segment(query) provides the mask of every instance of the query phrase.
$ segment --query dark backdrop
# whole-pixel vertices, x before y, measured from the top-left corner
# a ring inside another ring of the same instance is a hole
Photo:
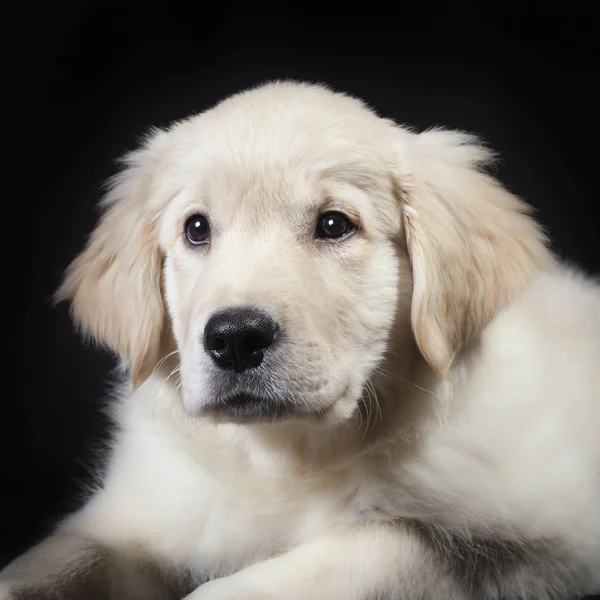
[[[510,9],[484,2],[488,8],[461,12],[452,2],[452,13],[444,14],[429,2],[414,6],[395,3],[393,13],[347,17],[342,9],[329,15],[323,4],[290,10],[274,18],[257,4],[252,15],[230,3],[204,4],[204,11],[96,1],[15,4],[2,20],[4,32],[2,112],[3,176],[4,233],[11,243],[3,259],[13,274],[4,284],[4,297],[14,297],[24,325],[23,375],[17,378],[12,372],[12,346],[2,362],[5,376],[15,387],[6,386],[0,405],[0,494],[5,507],[0,513],[0,565],[47,531],[54,519],[78,504],[76,492],[87,479],[87,465],[94,447],[105,435],[106,422],[100,411],[112,360],[107,354],[81,344],[71,327],[65,307],[51,308],[48,300],[68,263],[81,248],[97,217],[95,207],[104,180],[115,171],[113,159],[132,146],[149,125],[162,125],[204,109],[236,90],[271,79],[284,77],[325,82],[366,99],[384,115],[420,128],[442,124],[479,133],[504,157],[497,174],[508,187],[534,205],[563,257],[600,272],[597,208],[598,156],[598,29],[592,10],[569,2],[557,13],[548,2],[523,2]]]

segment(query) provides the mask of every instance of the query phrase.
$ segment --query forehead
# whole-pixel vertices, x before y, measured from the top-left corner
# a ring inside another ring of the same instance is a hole
[[[268,86],[233,96],[212,109],[178,124],[170,132],[172,150],[179,169],[192,171],[201,166],[222,171],[247,173],[251,177],[266,170],[277,170],[281,173],[301,170],[346,173],[351,176],[355,170],[367,171],[385,167],[384,162],[391,159],[392,137],[389,125],[359,101],[318,87],[280,84]]]
[[[169,155],[162,173],[180,197],[212,208],[260,211],[294,207],[311,207],[324,201],[330,196],[352,197],[354,201],[364,197],[372,198],[389,190],[393,153],[391,126],[356,100],[318,88],[279,85],[262,88],[230,98],[213,109],[179,124],[170,131]]]

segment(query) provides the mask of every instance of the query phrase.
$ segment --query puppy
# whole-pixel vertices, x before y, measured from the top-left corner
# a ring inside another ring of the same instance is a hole
[[[560,600],[596,591],[600,585],[600,286],[584,275],[559,263],[546,247],[544,235],[524,205],[484,171],[492,155],[477,139],[460,132],[435,129],[418,134],[380,117],[358,100],[316,85],[280,81],[234,95],[204,113],[150,134],[140,149],[128,154],[103,203],[104,213],[86,248],[70,267],[56,299],[70,301],[74,318],[86,335],[115,351],[127,369],[114,411],[117,427],[110,459],[84,507],[59,525],[54,535],[10,564],[1,574],[3,599],[374,600]]]

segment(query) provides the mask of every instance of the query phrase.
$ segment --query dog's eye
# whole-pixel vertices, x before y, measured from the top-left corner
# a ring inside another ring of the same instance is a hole
[[[210,228],[209,223],[206,217],[202,215],[196,214],[188,218],[185,225],[185,234],[188,242],[194,245],[201,245],[208,242],[210,235]]]
[[[316,233],[316,238],[327,239],[339,239],[353,232],[356,228],[353,222],[345,215],[339,212],[331,211],[320,215],[317,222]]]

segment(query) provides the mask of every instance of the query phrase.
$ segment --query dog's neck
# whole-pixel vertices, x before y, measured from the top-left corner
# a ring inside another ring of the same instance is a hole
[[[397,369],[394,374],[394,365],[386,362],[383,370],[371,378],[363,391],[363,396],[354,414],[346,421],[334,424],[303,421],[253,425],[240,427],[240,433],[254,457],[262,457],[272,466],[274,462],[280,465],[282,472],[292,469],[294,473],[302,475],[323,472],[333,472],[348,468],[357,463],[357,454],[374,454],[387,455],[392,447],[394,452],[410,452],[410,448],[417,442],[417,432],[424,419],[432,419],[438,409],[438,389],[440,381],[422,359],[418,359],[411,369]]]

